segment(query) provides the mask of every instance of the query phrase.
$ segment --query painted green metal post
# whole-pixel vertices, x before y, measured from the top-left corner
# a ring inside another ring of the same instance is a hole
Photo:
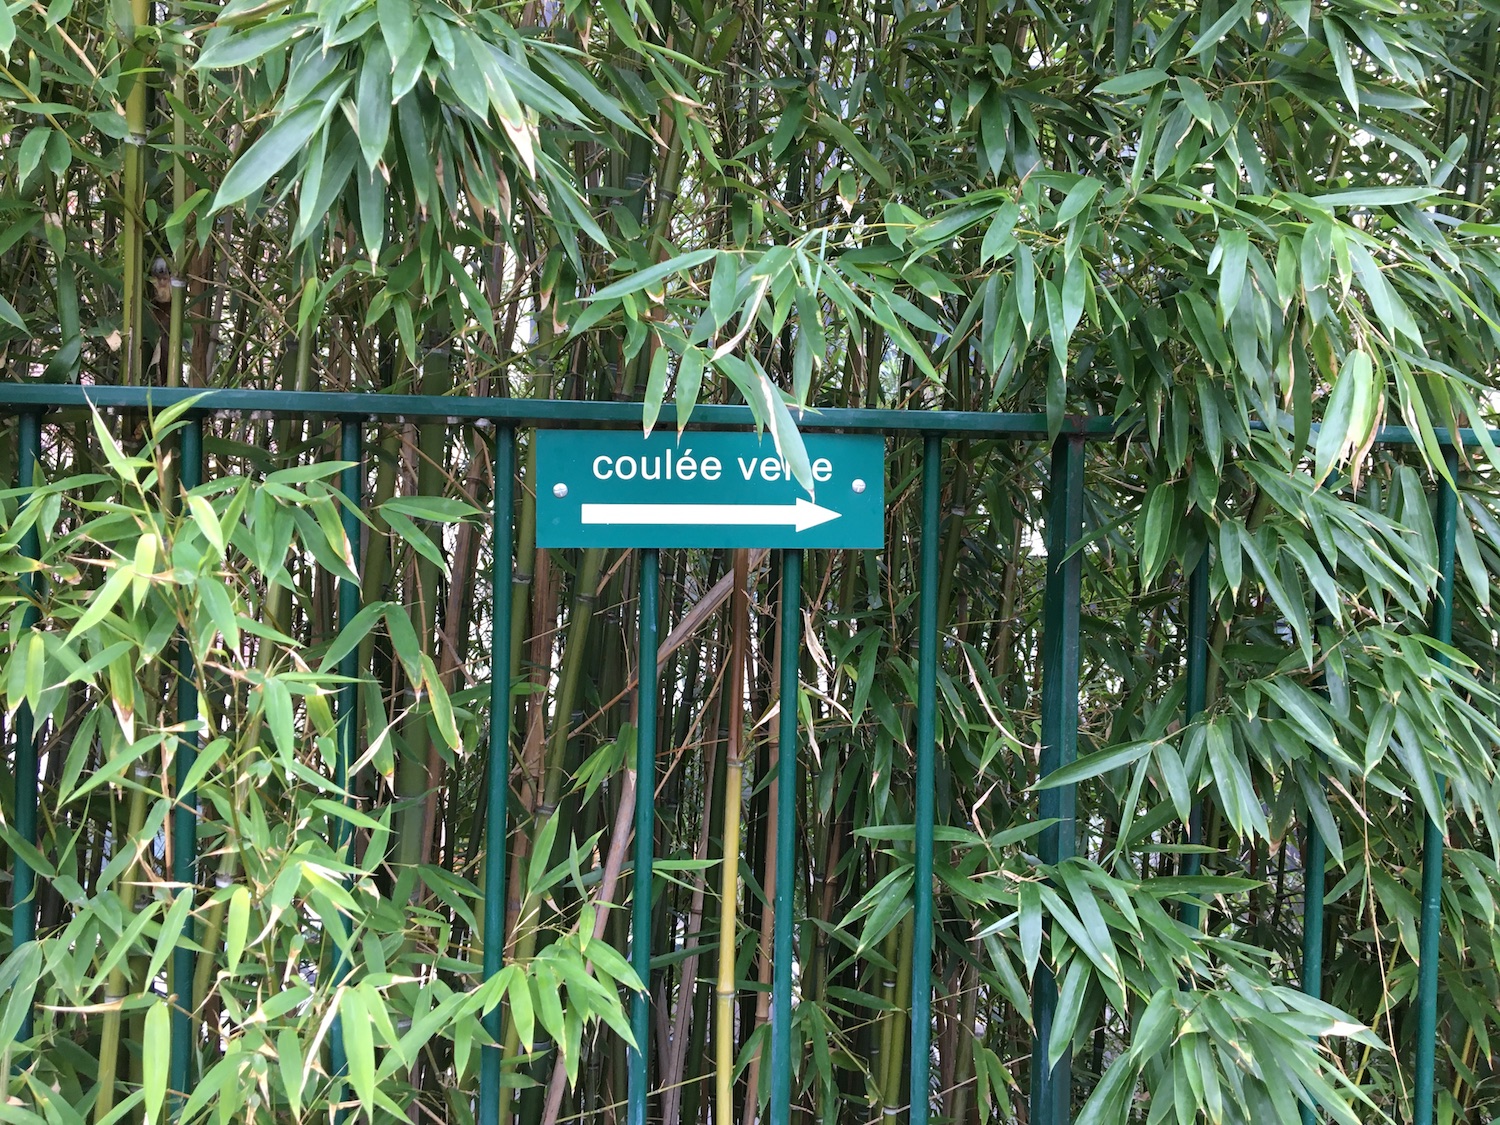
[[[198,811],[196,793],[187,788],[187,781],[197,757],[199,705],[195,665],[190,642],[185,634],[178,639],[177,666],[177,720],[180,730],[175,742],[175,779],[177,794],[173,812],[173,881],[196,898],[196,866],[198,842]],[[193,1052],[192,1033],[195,999],[192,992],[196,958],[189,943],[194,936],[191,914],[184,931],[184,938],[173,951],[171,991],[177,996],[171,1015],[170,1088],[179,1100],[189,1093]],[[185,492],[197,488],[202,481],[202,419],[194,415],[188,419],[180,435],[180,486]]]
[[[363,501],[362,421],[346,417],[341,428],[341,460],[350,463],[342,470],[340,488],[347,502],[341,509],[341,524],[349,545],[351,567],[356,575],[360,567],[361,524],[357,513]],[[356,646],[340,660],[339,674],[342,679],[337,696],[337,740],[333,781],[348,803],[353,801],[349,791],[349,768],[356,755],[358,694],[358,655]],[[345,577],[338,582],[338,618],[340,630],[348,626],[359,612],[361,595],[358,582]],[[336,1016],[330,1028],[330,1057],[333,1075],[341,1077],[348,1071],[340,1017]],[[336,850],[347,857],[353,843],[352,827],[347,820],[339,819],[335,831]],[[333,971],[335,984],[341,981],[347,971],[347,963],[340,951]]]
[[[1413,1125],[1431,1125],[1435,1111],[1435,1071],[1441,925],[1441,903],[1444,854],[1444,824],[1428,816],[1424,828],[1417,998],[1417,1024],[1414,1087]],[[1433,633],[1438,642],[1451,645],[1453,633],[1455,552],[1458,500],[1454,486],[1445,480],[1439,483],[1436,518],[1439,547],[1439,574]],[[1457,451],[1450,447],[1445,455],[1449,476],[1456,480],[1458,469]],[[1446,782],[1439,778],[1440,795]]]
[[[796,787],[798,748],[798,712],[802,552],[795,549],[781,552],[781,653],[778,728],[777,818],[773,966],[770,1114],[771,1125],[787,1125],[790,1118],[792,1056],[791,1039],[794,879],[796,816]]]
[[[1303,859],[1304,875],[1304,906],[1301,981],[1301,991],[1315,999],[1320,999],[1323,972],[1324,926],[1324,904],[1326,896],[1326,843],[1310,818],[1306,827]],[[1299,1108],[1302,1125],[1314,1125],[1317,1115],[1314,1107],[1304,1101]]]
[[[513,428],[506,426],[498,429],[494,459],[494,507],[493,526],[490,720],[484,875],[484,919],[483,978],[488,982],[503,966],[508,819],[511,720],[509,647],[511,634],[515,455]],[[483,1026],[496,1045],[482,1049],[480,1073],[480,1125],[491,1125],[499,1119],[502,1091],[501,1081],[502,1005],[498,1004],[483,1017]]]
[[[649,1086],[650,946],[654,817],[655,763],[657,732],[658,691],[657,660],[659,624],[659,553],[655,548],[640,551],[639,605],[639,656],[634,873],[632,908],[631,964],[644,989],[632,999],[631,1026],[636,1043],[629,1056],[627,1125],[646,1125]]]
[[[1071,550],[1082,534],[1084,439],[1070,434],[1053,443],[1047,528],[1047,562],[1043,623],[1040,775],[1045,776],[1076,760],[1080,645],[1081,555]],[[1066,1050],[1054,1068],[1046,1066],[1058,998],[1056,980],[1045,965],[1037,973],[1034,1001],[1035,1027],[1031,1074],[1031,1121],[1036,1125],[1065,1125],[1070,1120],[1071,1054]],[[1076,786],[1064,785],[1041,791],[1039,813],[1041,819],[1054,821],[1039,837],[1042,862],[1053,866],[1076,853]]]
[[[1186,682],[1184,716],[1189,722],[1204,709],[1206,702],[1207,667],[1209,658],[1208,616],[1210,563],[1209,548],[1205,543],[1203,554],[1189,576],[1187,615],[1187,643],[1185,677]],[[1202,803],[1195,802],[1191,810],[1188,829],[1188,843],[1193,846],[1202,844]],[[1197,899],[1181,903],[1180,918],[1189,927],[1198,928],[1201,917],[1201,908]],[[1195,876],[1201,872],[1202,856],[1197,851],[1184,854],[1181,871],[1185,876]]]
[[[38,766],[33,715],[29,706],[23,703],[17,710],[15,718],[15,830],[20,838],[33,845],[37,843]],[[35,939],[36,926],[35,872],[22,856],[14,854],[12,889],[12,951]],[[18,416],[18,487],[25,490],[33,487],[35,466],[40,454],[40,413],[28,410]],[[22,615],[22,629],[32,628],[40,617],[36,603],[37,587],[34,575],[21,576],[20,589],[31,603]],[[20,551],[26,558],[37,559],[40,553],[39,538],[34,526],[23,534]],[[33,1028],[33,1010],[29,1004],[17,1034],[18,1042],[30,1039]]]
[[[937,434],[924,435],[922,466],[922,489],[916,734],[915,755],[913,922],[911,1017],[910,1100],[910,1125],[926,1125],[929,1115],[933,918],[932,888],[934,839],[935,705],[937,666],[941,464],[941,439]]]

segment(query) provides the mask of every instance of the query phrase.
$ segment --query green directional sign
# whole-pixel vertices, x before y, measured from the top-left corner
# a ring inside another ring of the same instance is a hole
[[[636,431],[541,431],[537,433],[537,544],[543,547],[678,547],[881,548],[884,537],[884,441],[878,436],[807,434],[804,439],[814,479],[811,493],[797,482],[769,436],[750,432],[688,431],[680,436],[666,428],[645,436]]]

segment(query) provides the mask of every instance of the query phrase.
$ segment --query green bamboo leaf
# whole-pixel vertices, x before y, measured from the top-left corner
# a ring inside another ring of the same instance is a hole
[[[1216,259],[1219,269],[1219,303],[1221,323],[1228,324],[1244,290],[1249,249],[1249,233],[1243,229],[1225,230],[1211,259],[1211,268]]]
[[[1266,533],[1264,528],[1256,534],[1244,533],[1240,536],[1241,545],[1245,553],[1249,556],[1257,574],[1298,639],[1307,662],[1310,666],[1313,659],[1311,630],[1307,610],[1301,597],[1292,597],[1278,575],[1275,568],[1261,547],[1259,538]]]
[[[390,602],[380,601],[363,605],[352,619],[342,625],[323,657],[320,667],[324,673],[337,667],[343,657],[357,648],[377,622],[390,613],[400,614],[399,607],[394,607]]]
[[[268,676],[263,680],[260,692],[265,713],[277,750],[289,760],[295,755],[297,746],[293,707],[290,693],[286,685],[277,676]]]
[[[1142,583],[1149,586],[1164,569],[1175,544],[1178,517],[1177,490],[1171,483],[1163,482],[1149,488],[1136,536]]]
[[[1270,834],[1259,796],[1246,767],[1234,750],[1228,731],[1227,720],[1220,716],[1206,725],[1206,742],[1208,757],[1220,803],[1236,832],[1244,836],[1263,840]]]
[[[1075,955],[1068,962],[1061,975],[1056,1004],[1054,1022],[1048,1042],[1047,1068],[1055,1068],[1065,1054],[1071,1054],[1077,1025],[1083,1014],[1089,974],[1087,959]]]
[[[185,887],[178,891],[162,922],[147,970],[145,980],[155,980],[165,965],[168,957],[172,954],[183,939],[184,931],[194,904],[194,894],[191,888]]]
[[[164,1001],[154,999],[145,1015],[141,1057],[145,1122],[150,1125],[165,1119],[163,1112],[167,1090],[169,1061],[171,1056],[170,1041],[170,1009]]]
[[[1132,764],[1151,754],[1155,745],[1151,740],[1128,743],[1083,756],[1073,762],[1054,771],[1036,783],[1034,787],[1039,790],[1074,784],[1103,775],[1121,767]]]
[[[278,1068],[282,1081],[282,1088],[295,1114],[301,1116],[302,1094],[309,1072],[303,1064],[302,1044],[294,1027],[284,1027],[276,1035],[276,1051]]]
[[[300,105],[277,120],[233,165],[218,189],[211,210],[218,211],[243,200],[264,187],[271,178],[302,152],[323,118],[325,107],[320,103]],[[348,80],[336,83],[334,96],[341,92]]]
[[[1216,46],[1236,25],[1250,16],[1252,9],[1252,0],[1236,0],[1235,4],[1215,21],[1213,25],[1203,32],[1187,55],[1188,59],[1194,57]]]
[[[382,514],[393,533],[404,543],[435,564],[446,576],[449,572],[448,561],[444,553],[436,543],[411,520],[398,509],[388,508],[382,510]]]
[[[1092,177],[1084,176],[1069,189],[1059,207],[1052,224],[1053,228],[1060,228],[1082,213],[1093,201],[1104,186],[1103,182]]]
[[[435,724],[446,745],[455,750],[461,746],[460,735],[449,695],[431,657],[423,654],[421,659],[423,672],[420,682],[425,689]]]
[[[39,942],[31,941],[20,945],[0,965],[0,996],[4,996],[4,1007],[0,1017],[0,1033],[6,1043],[17,1043],[22,1023],[31,1012],[43,968],[44,948]]]
[[[363,996],[358,989],[346,987],[341,990],[338,1003],[338,1009],[346,1054],[350,1084],[363,1109],[373,1117],[377,1103],[377,1092],[372,1021]]]
[[[1467,508],[1471,503],[1468,497],[1464,497],[1455,526],[1456,532],[1456,550],[1465,576],[1474,592],[1477,603],[1486,610],[1489,606],[1490,596],[1490,581],[1487,569],[1480,554]]]
[[[1142,92],[1168,80],[1169,74],[1164,70],[1157,68],[1148,68],[1125,73],[1100,83],[1093,90],[1098,93],[1127,96]]]
[[[590,941],[586,955],[597,970],[631,991],[640,992],[645,986],[630,964],[612,947],[603,941]]]
[[[424,27],[412,19],[413,10],[411,5],[401,0],[376,0],[375,8],[379,25],[388,56],[394,59],[401,59],[415,37],[420,34],[424,43],[428,41]]]
[[[711,260],[717,256],[717,250],[699,250],[683,254],[632,273],[606,286],[585,299],[589,301],[611,300],[644,290],[653,290],[668,278]]]
[[[383,41],[377,40],[369,45],[360,71],[356,94],[357,118],[357,132],[367,169],[373,171],[384,153],[389,137],[392,115],[391,76],[391,56],[387,53]]]
[[[1118,974],[1112,942],[1102,946],[1097,943],[1089,930],[1053,887],[1044,883],[1039,885],[1041,900],[1049,918],[1064,930],[1071,941],[1089,962],[1093,964],[1102,978],[1112,979]]]
[[[306,14],[294,14],[271,19],[247,30],[229,29],[227,34],[210,33],[194,65],[196,70],[231,69],[258,62],[274,53],[282,51],[290,42],[315,25],[312,17]]]
[[[813,497],[814,484],[810,459],[801,434],[793,421],[789,410],[779,391],[772,383],[763,368],[757,363],[755,369],[760,397],[760,415],[768,421],[777,453],[787,464],[797,482]]]
[[[10,324],[24,332],[30,335],[30,331],[23,318],[11,303],[0,295],[0,320]]]
[[[675,383],[675,400],[679,436],[684,431],[700,395],[706,363],[706,355],[700,347],[688,345],[680,361]]]
[[[1091,283],[1090,269],[1081,256],[1076,255],[1065,260],[1060,290],[1062,318],[1067,334],[1071,337],[1082,317]]]
[[[665,397],[671,353],[668,347],[658,339],[655,343],[646,386],[643,397],[642,428],[645,435],[649,436],[656,423]]]
[[[70,646],[80,637],[104,620],[129,587],[134,577],[134,570],[127,564],[117,563],[70,631],[64,643]]]
[[[1070,901],[1093,946],[1097,950],[1108,975],[1123,987],[1119,957],[1108,925],[1089,885],[1080,872],[1075,861],[1067,861],[1057,867],[1058,878],[1068,892]]]
[[[1313,203],[1323,208],[1387,206],[1427,202],[1443,196],[1444,192],[1436,186],[1410,185],[1390,185],[1351,188],[1328,192],[1308,197]]]
[[[1339,22],[1330,15],[1324,15],[1320,22],[1323,29],[1328,51],[1341,87],[1354,113],[1358,114],[1360,110],[1360,92],[1355,76],[1345,36]]]
[[[380,511],[383,516],[396,511],[412,518],[444,523],[473,522],[483,519],[484,513],[465,500],[454,497],[432,496],[401,496],[390,498],[380,505]]]
[[[39,164],[52,131],[48,126],[36,126],[27,131],[16,152],[15,159],[17,180],[24,185]]]
[[[225,934],[225,971],[231,978],[235,975],[247,941],[251,902],[249,889],[238,885],[231,893],[228,907]]]
[[[1322,483],[1348,451],[1362,445],[1366,437],[1360,423],[1368,412],[1373,390],[1373,375],[1370,357],[1362,351],[1355,351],[1347,358],[1334,383],[1315,442],[1315,480]]]
[[[564,1013],[560,994],[561,982],[550,966],[544,963],[536,963],[531,978],[531,984],[535,1011],[538,1020],[553,1042],[561,1045],[565,1043]]]
[[[1032,337],[1035,320],[1035,270],[1032,251],[1028,246],[1022,244],[1017,247],[1015,259],[1014,285],[1016,305],[1020,321],[1028,338]]]

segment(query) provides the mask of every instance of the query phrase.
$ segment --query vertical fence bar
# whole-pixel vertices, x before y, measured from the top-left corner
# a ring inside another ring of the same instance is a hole
[[[490,717],[484,879],[483,977],[487,982],[502,969],[505,940],[504,934],[511,720],[509,652],[512,610],[512,575],[514,551],[514,429],[502,425],[497,433],[494,461],[494,483]],[[502,1007],[498,1002],[483,1018],[483,1026],[495,1043],[481,1050],[479,1125],[491,1125],[499,1119],[501,1096]]]
[[[21,839],[34,846],[37,841],[38,768],[33,714],[28,704],[18,706],[15,721],[15,830]],[[35,872],[23,856],[13,852],[14,865],[12,885],[12,951],[36,937]],[[33,487],[35,465],[40,455],[40,413],[28,410],[18,416],[18,487],[25,490]],[[32,574],[23,574],[20,583],[21,592],[31,603],[22,615],[22,629],[30,629],[39,618],[36,579]],[[32,526],[21,538],[21,551],[26,558],[37,559],[40,552],[38,532]],[[18,1042],[30,1039],[33,1029],[33,1010],[29,1003],[17,1034]]]
[[[1417,1025],[1413,1116],[1413,1125],[1432,1125],[1435,1109],[1435,1070],[1444,844],[1444,823],[1429,816],[1424,825],[1417,1001]],[[1434,637],[1443,644],[1451,644],[1453,633],[1455,550],[1459,500],[1453,483],[1440,479],[1436,515],[1439,546],[1439,578],[1434,616]],[[1449,447],[1445,457],[1449,475],[1456,481],[1458,465],[1457,450]],[[1439,795],[1444,793],[1444,780],[1439,777]]]
[[[184,634],[179,636],[177,658],[177,720],[180,730],[175,743],[175,780],[177,795],[173,813],[173,851],[172,876],[183,892],[195,897],[198,836],[196,794],[186,786],[197,756],[199,707],[195,665],[189,638]],[[191,913],[182,940],[173,951],[171,990],[177,998],[171,1013],[170,1088],[179,1099],[188,1093],[192,1065],[195,953],[188,943],[193,938]],[[194,415],[187,420],[180,437],[180,485],[184,492],[197,488],[202,481],[202,419]]]
[[[941,457],[941,437],[933,433],[924,436],[922,464],[922,489],[916,735],[915,756],[913,922],[911,1017],[910,1100],[909,1119],[912,1125],[926,1125],[929,1118],[931,1003],[931,970],[933,935],[933,909],[932,892],[934,837],[935,708],[938,620]]]
[[[340,487],[347,503],[341,508],[341,522],[349,547],[351,568],[357,576],[360,566],[361,525],[358,514],[363,502],[362,421],[356,418],[345,418],[341,431],[341,460],[349,463],[341,472]],[[357,734],[358,685],[355,681],[359,670],[357,645],[340,660],[339,671],[341,679],[337,697],[337,740],[334,771],[335,783],[347,803],[353,800],[348,791],[350,765],[355,757]],[[338,621],[340,630],[348,626],[359,613],[361,594],[358,582],[342,576],[338,584]],[[330,1058],[333,1076],[342,1077],[347,1071],[341,1016],[335,1016],[330,1028]],[[352,827],[347,820],[339,819],[335,829],[335,849],[345,857],[353,846]],[[348,968],[341,951],[333,970],[335,983],[341,981]]]
[[[656,737],[658,698],[657,658],[659,623],[659,552],[653,548],[640,551],[639,605],[639,654],[634,867],[632,905],[631,963],[644,988],[632,998],[631,1027],[636,1043],[629,1056],[627,1125],[646,1125],[649,1084],[649,1016],[650,950]]]
[[[1205,544],[1202,556],[1189,576],[1187,615],[1186,681],[1184,717],[1189,722],[1204,709],[1206,702],[1207,667],[1209,656],[1208,633],[1208,610],[1210,565],[1209,546]],[[1188,830],[1188,843],[1195,846],[1202,844],[1202,801],[1195,801],[1191,809]],[[1201,908],[1196,898],[1181,904],[1179,917],[1188,927],[1196,928],[1200,925]],[[1202,856],[1195,851],[1184,855],[1181,870],[1185,876],[1196,876],[1201,872]]]
[[[1042,777],[1076,760],[1078,717],[1081,556],[1071,551],[1082,533],[1084,438],[1070,435],[1056,440],[1052,452],[1047,533],[1047,557],[1042,646],[1042,692],[1040,773]],[[1071,1058],[1066,1050],[1054,1068],[1047,1061],[1058,997],[1056,981],[1045,964],[1038,969],[1034,996],[1035,1032],[1031,1074],[1031,1121],[1036,1125],[1066,1125],[1070,1118]],[[1041,860],[1052,866],[1076,853],[1076,785],[1064,785],[1041,791],[1039,817],[1056,822],[1042,831],[1039,843]]]
[[[773,964],[770,1118],[772,1125],[787,1125],[790,1117],[792,1057],[791,1032],[794,883],[798,741],[798,712],[802,551],[790,548],[781,553],[781,574],[780,669],[776,791],[777,815]]]

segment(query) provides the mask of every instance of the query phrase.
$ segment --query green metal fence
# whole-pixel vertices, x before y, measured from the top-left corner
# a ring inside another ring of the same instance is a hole
[[[83,408],[153,410],[192,400],[192,413],[181,437],[182,485],[194,488],[202,477],[203,419],[218,415],[266,414],[334,419],[340,423],[345,535],[358,563],[364,427],[371,423],[436,419],[493,425],[495,481],[515,483],[517,429],[579,426],[640,426],[639,404],[383,394],[13,385],[0,386],[0,409],[19,419],[19,488],[31,488],[50,412],[77,412]],[[801,416],[800,427],[921,438],[921,529],[916,742],[914,939],[911,970],[910,1122],[925,1125],[929,1118],[932,983],[935,713],[937,684],[940,493],[944,439],[968,436],[1041,441],[1049,439],[1045,416],[969,412],[833,409]],[[1079,726],[1079,644],[1083,479],[1087,442],[1125,438],[1107,418],[1070,418],[1052,440],[1046,533],[1047,566],[1042,646],[1041,774],[1045,776],[1075,760]],[[507,650],[512,621],[511,568],[515,545],[513,488],[497,487],[493,518],[490,714],[485,820],[483,978],[502,970],[511,735]],[[791,877],[796,831],[795,771],[784,769],[776,780],[777,821],[773,1000],[770,1120],[787,1125],[790,1106],[793,918]],[[656,731],[659,557],[645,548],[639,566],[639,708],[634,853],[636,886],[651,885]],[[1444,828],[1429,819],[1424,835],[1414,1100],[1416,1125],[1432,1125]],[[1186,716],[1204,708],[1208,642],[1209,559],[1204,557],[1187,581]],[[1315,827],[1305,841],[1306,891],[1302,978],[1304,991],[1317,995],[1321,976],[1325,852]],[[174,881],[194,885],[198,813],[194,794],[185,789],[196,751],[196,735],[182,734],[176,754]],[[39,777],[33,717],[22,705],[12,727],[17,835],[35,844]],[[171,1089],[190,1088],[193,956],[184,945],[172,959]],[[1441,568],[1431,634],[1445,645],[1452,641],[1457,494],[1443,481],[1436,502]],[[1075,784],[1042,790],[1040,859],[1053,865],[1075,853]],[[1030,1122],[1057,1125],[1070,1120],[1071,1061],[1065,1053],[1058,1066],[1032,1065]],[[639,1047],[630,1057],[628,1122],[645,1125],[651,1080],[649,994],[634,996],[630,1020]],[[356,747],[356,654],[351,650],[341,662],[335,785],[346,791]],[[801,552],[783,551],[780,558],[782,651],[800,651]],[[19,854],[13,861],[13,949],[36,938],[35,872]],[[1057,985],[1043,965],[1034,989],[1034,1060],[1045,1060],[1058,1004]],[[650,895],[633,895],[630,963],[642,980],[650,979]],[[477,1120],[495,1121],[502,1093],[500,1050],[486,1046],[481,1057]],[[782,747],[798,744],[798,662],[781,664],[779,732]],[[747,407],[698,406],[693,425],[744,427],[753,423]],[[345,627],[360,610],[360,586],[345,577],[338,585],[338,624]],[[1450,475],[1457,472],[1456,446],[1477,444],[1473,431],[1439,432]],[[1377,444],[1413,445],[1417,438],[1404,426],[1386,426],[1376,434]],[[190,689],[179,694],[179,723],[191,728],[197,717],[197,696]],[[329,1037],[333,1074],[346,1067],[338,1022]],[[183,684],[192,684],[191,656],[185,640],[178,649]],[[490,1037],[501,1042],[498,1005],[483,1020]],[[1201,818],[1195,809],[1187,839],[1201,841]],[[37,557],[36,531],[30,530],[21,550]],[[342,824],[337,846],[352,847],[350,825]],[[1199,908],[1187,905],[1181,920],[1196,927]],[[1183,870],[1195,874],[1201,857],[1189,852]],[[21,593],[35,600],[32,578],[24,576]],[[38,618],[34,606],[22,621],[28,629]],[[30,1038],[29,1019],[16,1038]]]

